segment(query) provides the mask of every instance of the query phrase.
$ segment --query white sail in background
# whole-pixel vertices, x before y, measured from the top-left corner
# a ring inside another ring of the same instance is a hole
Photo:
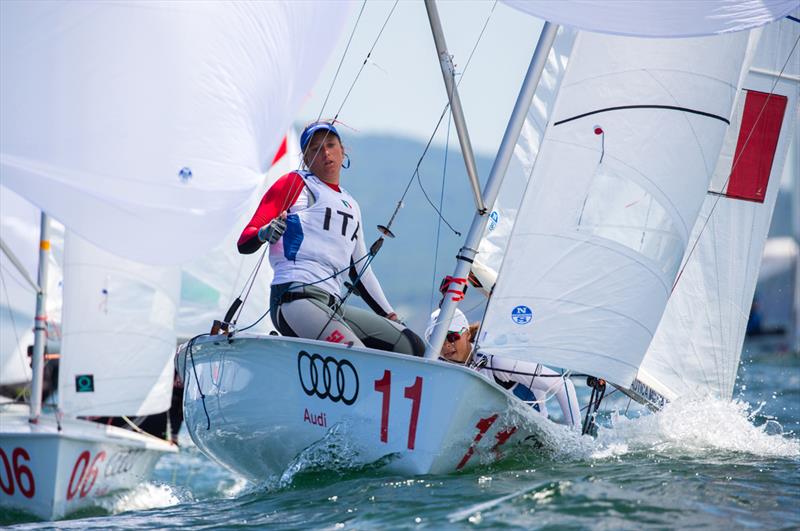
[[[590,373],[624,385],[632,382],[659,322],[715,166],[737,93],[746,72],[745,61],[756,36],[747,32],[692,39],[637,39],[580,32],[576,39],[547,130],[509,242],[507,253],[488,310],[480,345],[491,353]]]
[[[561,27],[548,57],[547,62],[529,110],[525,123],[496,200],[471,270],[487,292],[493,287],[505,254],[507,243],[534,165],[545,130],[551,115],[577,32]]]
[[[245,256],[238,252],[237,241],[260,201],[263,193],[282,175],[300,168],[300,149],[297,134],[291,129],[281,144],[257,194],[253,196],[245,213],[227,236],[222,244],[206,255],[182,267],[181,299],[178,320],[178,338],[188,338],[209,330],[213,321],[222,319],[232,302],[238,295],[261,256],[260,252]],[[270,287],[273,275],[269,261],[266,257],[262,262],[256,279],[238,321],[239,326],[246,326],[256,321],[269,307]],[[254,332],[269,333],[275,329],[268,315],[250,330]]]
[[[0,1],[0,171],[3,185],[18,193],[81,236],[114,254],[147,263],[176,264],[201,255],[220,243],[248,208],[283,136],[321,71],[348,15],[350,2],[180,2],[149,0],[145,2],[44,1],[30,2]]]
[[[36,291],[21,274],[8,256],[0,250],[0,385],[17,384],[30,381],[31,377],[30,359],[27,354],[27,347],[33,344],[33,333],[36,298]],[[0,238],[21,263],[29,279],[36,283],[39,243],[40,210],[6,187],[0,185]],[[51,238],[50,269],[47,306],[50,340],[58,340],[57,333],[61,315],[61,262],[63,251],[63,226],[54,222],[51,226]]]
[[[59,371],[59,397],[61,410],[75,416],[101,416],[144,415],[166,411],[169,407],[172,391],[174,370],[172,360],[176,343],[175,326],[180,285],[180,269],[176,266],[150,266],[120,258],[98,248],[67,230],[65,242],[63,321],[62,330],[62,354]]]
[[[567,0],[563,1],[541,0],[502,0],[508,5],[547,21],[584,30],[613,34],[644,37],[689,37],[741,31],[765,25],[783,17],[796,8],[797,0],[697,0],[676,2],[631,0]]]
[[[703,207],[690,239],[690,249],[660,325],[639,371],[638,379],[670,400],[680,396],[713,396],[725,399],[731,398],[762,256],[788,152],[797,127],[800,92],[800,49],[790,54],[800,35],[800,24],[787,19],[765,29],[751,72],[746,81]]]

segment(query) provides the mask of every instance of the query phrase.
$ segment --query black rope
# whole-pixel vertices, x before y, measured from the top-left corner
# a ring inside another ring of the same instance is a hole
[[[400,199],[397,204],[401,206],[416,176],[417,181],[424,196],[430,206],[432,207],[439,217],[455,235],[460,236],[462,234],[458,231],[446,220],[441,212],[430,198],[426,190],[421,181],[419,171],[421,165],[442,122],[444,117],[450,106],[448,99],[430,136],[402,194]],[[459,87],[463,80],[469,65],[477,48],[483,37],[486,29],[498,2],[496,0],[493,4],[476,41],[470,53],[458,80],[454,85]]]
[[[349,270],[351,266],[357,264],[371,256],[369,252],[357,260],[352,264],[346,268],[335,272],[329,276],[316,281],[306,283],[296,284],[286,288],[279,296],[281,296],[290,289],[315,285],[335,277]],[[270,313],[271,307],[269,307],[255,322],[243,328],[232,331],[227,335],[229,339],[233,337],[235,333],[243,332],[255,326],[265,318]]]
[[[596,414],[605,395],[606,387],[605,381],[592,376],[587,377],[587,383],[592,389],[588,407],[582,428],[582,435],[590,433],[595,425]]]
[[[320,331],[315,339],[319,339],[322,334],[344,304],[350,295],[353,293],[361,278],[368,268],[382,246],[383,238],[381,237],[372,244],[367,254],[358,261],[366,257],[367,259],[357,276],[348,287],[344,297],[342,297],[337,305],[333,308],[327,321]],[[355,262],[346,269],[349,270],[358,262]]]
[[[203,408],[207,421],[207,430],[210,430],[211,423],[205,400],[205,395],[202,390],[197,372],[193,355],[193,350],[194,342],[199,338],[205,336],[211,336],[211,333],[204,333],[193,337],[188,342],[185,350],[184,359],[184,370],[182,376],[183,381],[186,382],[185,373],[186,375],[186,368],[187,355],[191,361],[192,368],[196,384],[200,395]]]

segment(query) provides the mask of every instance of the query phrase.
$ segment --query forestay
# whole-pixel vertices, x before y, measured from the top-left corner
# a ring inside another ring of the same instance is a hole
[[[350,2],[174,2],[153,0],[145,2],[0,2],[0,171],[3,183],[93,243],[116,254],[147,263],[177,263],[202,255],[221,241],[245,211],[283,136],[329,55],[348,15]]]
[[[577,35],[544,138],[509,241],[506,256],[487,313],[481,345],[494,354],[546,363],[597,375],[624,386],[631,383],[659,322],[715,166],[738,89],[747,69],[743,67],[753,36],[748,32],[689,39],[638,39],[581,32]]]
[[[798,122],[798,99],[800,88],[800,49],[790,56],[800,34],[800,24],[789,19],[765,28],[750,74],[747,79],[701,212],[690,239],[693,250],[687,257],[661,323],[639,371],[638,379],[671,400],[679,396],[713,396],[726,399],[731,398],[762,255],[786,159]],[[797,166],[787,168],[797,176]]]
[[[797,0],[699,0],[675,2],[631,0],[567,0],[556,2],[549,0],[502,0],[508,5],[551,22],[580,29],[611,34],[646,37],[690,37],[741,31],[765,25],[786,15],[797,7]]]
[[[75,416],[95,416],[144,415],[162,412],[168,409],[172,392],[174,371],[172,361],[176,342],[175,325],[180,285],[180,271],[178,267],[150,266],[126,260],[99,249],[68,230],[65,239],[62,356],[59,371],[59,394],[61,410]]]

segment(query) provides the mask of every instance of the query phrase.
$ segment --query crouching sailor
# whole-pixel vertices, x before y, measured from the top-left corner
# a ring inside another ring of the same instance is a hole
[[[401,324],[369,265],[359,205],[353,197],[340,186],[340,170],[350,165],[337,129],[329,122],[315,122],[306,127],[299,138],[307,171],[291,172],[281,177],[267,190],[254,215],[243,231],[238,242],[239,251],[244,254],[254,253],[263,243],[270,243],[269,257],[274,273],[270,299],[271,318],[277,329],[284,335],[374,348],[421,356],[424,352],[424,344],[419,336]],[[357,291],[374,313],[342,304],[341,296],[347,276],[352,281]]]
[[[533,409],[548,418],[546,403],[547,398],[554,394],[560,406],[566,424],[579,430],[581,423],[580,411],[573,383],[556,372],[540,364],[514,360],[480,352],[473,353],[472,339],[478,325],[470,325],[462,311],[456,309],[449,326],[445,342],[440,353],[440,358],[451,362],[464,364],[493,379],[497,383],[523,400],[532,403]],[[436,309],[432,314],[425,336],[429,338],[437,321],[440,310]]]

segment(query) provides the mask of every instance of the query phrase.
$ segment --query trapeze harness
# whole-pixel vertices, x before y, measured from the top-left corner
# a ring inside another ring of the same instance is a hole
[[[342,188],[324,183],[311,172],[299,171],[282,176],[266,193],[259,208],[239,240],[240,252],[253,252],[261,245],[256,235],[258,228],[268,223],[285,209],[288,213],[287,227],[281,239],[269,247],[269,260],[274,272],[270,301],[271,316],[275,326],[283,335],[316,339],[417,355],[424,354],[424,344],[418,336],[401,324],[384,318],[394,312],[370,267],[362,267],[367,253],[364,241],[361,212],[356,200]],[[354,289],[374,312],[343,305],[341,298],[345,278],[350,278]]]
[[[581,415],[573,383],[568,379],[563,379],[559,373],[540,364],[534,364],[485,354],[478,352],[473,368],[486,375],[492,377],[497,384],[511,392],[523,401],[532,402],[532,408],[546,418],[548,414],[546,404],[547,394],[555,394],[561,408],[566,424],[575,427],[581,427]]]

